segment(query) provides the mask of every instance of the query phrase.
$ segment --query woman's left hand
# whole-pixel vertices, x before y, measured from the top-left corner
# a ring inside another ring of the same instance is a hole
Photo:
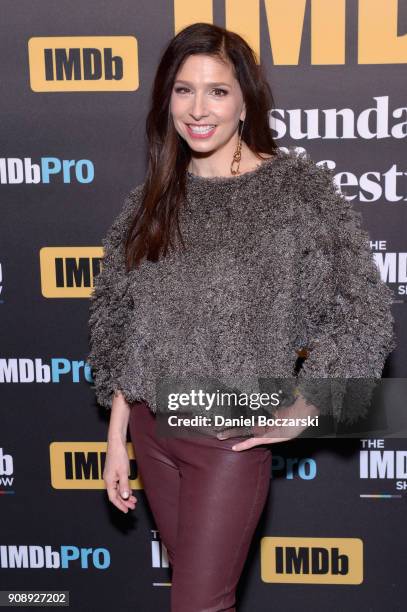
[[[309,427],[308,425],[288,426],[281,426],[276,425],[272,426],[253,426],[250,432],[256,435],[232,446],[232,450],[239,451],[248,449],[258,445],[278,443],[290,440],[299,436],[305,430]],[[304,398],[300,395],[291,406],[280,408],[277,413],[276,418],[287,418],[291,419],[300,418],[307,418],[308,415],[313,416],[319,415],[318,409],[314,406],[310,404],[306,404]],[[236,428],[217,434],[217,438],[222,440],[239,435],[239,428]]]

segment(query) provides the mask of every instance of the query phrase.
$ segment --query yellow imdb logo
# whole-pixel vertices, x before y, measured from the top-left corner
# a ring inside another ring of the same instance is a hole
[[[52,442],[50,446],[50,466],[52,487],[56,489],[101,489],[105,488],[103,477],[107,446],[107,442]],[[130,462],[130,472],[129,476],[130,484],[133,489],[143,489],[143,484],[137,472],[137,467],[132,444],[127,442],[127,450]]]
[[[30,87],[35,92],[97,91],[133,91],[139,88],[138,49],[137,39],[132,36],[68,36],[66,37],[33,37],[28,40]]]
[[[41,294],[47,298],[87,298],[91,295],[94,277],[100,272],[102,263],[103,247],[42,247],[40,253]]]
[[[361,584],[363,580],[363,541],[357,538],[286,537],[264,537],[261,541],[261,577],[264,582],[279,583],[339,584]]]
[[[322,0],[309,2],[305,0],[287,1],[234,0],[224,3],[225,19],[226,28],[241,35],[252,46],[259,64],[261,41],[263,37],[263,48],[272,49],[273,61],[274,65],[299,66],[301,51],[304,44],[309,45],[310,65],[346,65],[347,59],[348,33],[352,38],[352,42],[355,46],[357,55],[356,64],[405,64],[407,56],[407,37],[405,33],[399,33],[401,16],[398,15],[404,10],[403,3],[396,0],[358,0],[358,15],[356,32],[354,25],[353,11],[345,0]],[[195,3],[188,0],[174,0],[174,17],[175,33],[190,24],[200,22],[213,22],[213,0],[201,0]],[[308,42],[307,27],[310,32]],[[378,45],[378,33],[381,37]],[[265,18],[261,17],[264,10]]]

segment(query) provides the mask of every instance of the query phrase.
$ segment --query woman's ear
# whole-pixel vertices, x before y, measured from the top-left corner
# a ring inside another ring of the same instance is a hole
[[[243,105],[243,108],[240,115],[240,120],[243,121],[245,120],[246,114],[246,107],[247,106]]]

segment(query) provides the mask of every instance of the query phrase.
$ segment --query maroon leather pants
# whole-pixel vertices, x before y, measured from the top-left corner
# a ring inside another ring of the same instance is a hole
[[[182,438],[159,436],[155,430],[156,418],[145,402],[137,402],[131,405],[129,428],[139,472],[149,504],[162,540],[167,549],[169,561],[172,567],[171,612],[234,612],[236,603],[235,591],[243,568],[254,532],[266,501],[270,485],[271,453],[270,446],[262,445],[242,451],[231,451],[233,444],[243,438],[222,440],[203,434]]]

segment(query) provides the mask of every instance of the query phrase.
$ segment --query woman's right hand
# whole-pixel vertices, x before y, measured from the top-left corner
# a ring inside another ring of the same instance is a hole
[[[120,440],[108,441],[106,460],[103,475],[109,500],[121,511],[128,513],[129,509],[134,509],[138,500],[132,493],[128,477],[130,469],[130,465],[126,447],[126,443]]]

